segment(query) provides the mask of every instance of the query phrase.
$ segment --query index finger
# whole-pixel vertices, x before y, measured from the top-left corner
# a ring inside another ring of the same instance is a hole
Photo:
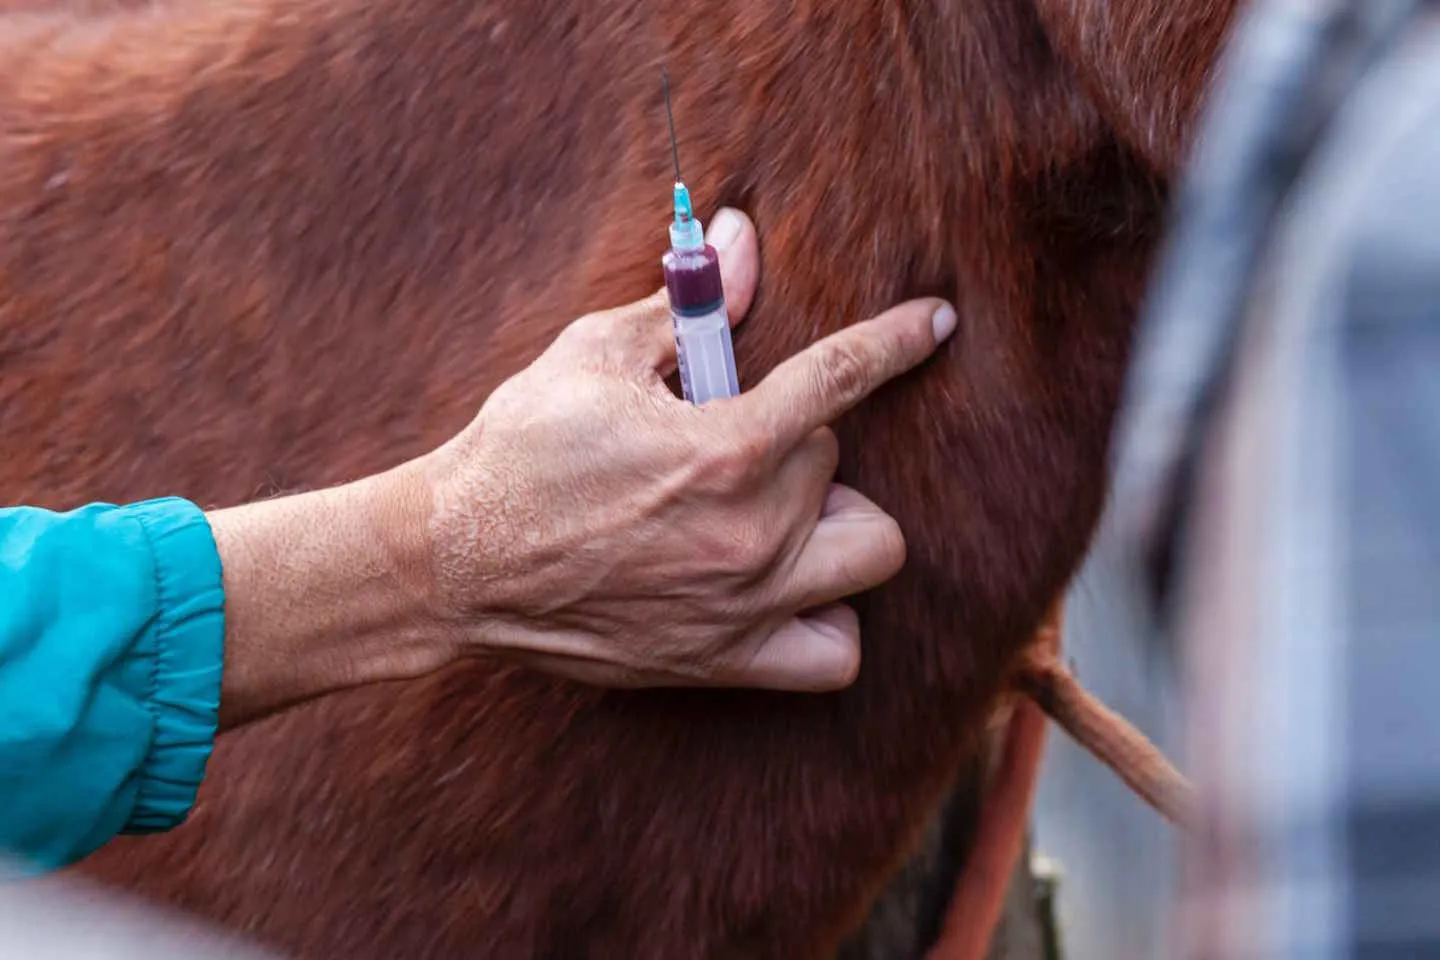
[[[779,449],[786,452],[820,426],[828,425],[886,382],[914,368],[930,356],[956,329],[955,309],[943,300],[926,298],[902,304],[823,339],[778,365],[760,384],[731,401],[766,422]]]

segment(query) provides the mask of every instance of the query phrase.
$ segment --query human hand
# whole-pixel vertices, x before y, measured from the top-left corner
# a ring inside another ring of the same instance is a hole
[[[746,394],[697,407],[674,396],[662,380],[675,368],[675,349],[664,289],[640,302],[584,316],[567,327],[539,359],[496,389],[467,429],[418,464],[431,501],[428,538],[436,613],[460,639],[461,652],[493,652],[564,676],[609,686],[726,685],[818,691],[848,686],[859,670],[858,618],[840,599],[883,583],[903,566],[906,546],[897,524],[858,492],[831,482],[838,460],[837,440],[826,425],[888,380],[923,362],[955,327],[955,312],[938,299],[908,303],[829,337],[782,364]],[[758,273],[758,245],[748,218],[724,211],[712,222],[709,240],[719,251],[731,320],[740,321],[751,302]]]
[[[674,396],[662,381],[676,363],[664,291],[638,303],[581,317],[536,362],[496,389],[468,428],[431,454],[352,483],[207,512],[224,572],[225,648],[219,722],[226,729],[342,687],[427,674],[460,656],[494,653],[584,681],[609,685],[735,685],[817,691],[848,685],[859,669],[858,621],[840,599],[883,583],[903,565],[905,546],[897,524],[856,491],[831,483],[839,453],[828,423],[889,379],[922,362],[955,327],[954,312],[935,299],[906,304],[838,333],[783,363],[746,394],[696,407]],[[758,273],[758,248],[751,223],[737,214],[729,244],[723,214],[712,225],[730,310],[738,320],[750,305]]]

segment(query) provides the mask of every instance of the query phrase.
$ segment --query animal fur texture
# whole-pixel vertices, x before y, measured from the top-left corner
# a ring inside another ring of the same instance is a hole
[[[116,840],[80,868],[308,957],[800,958],[826,956],[859,922],[967,758],[1047,607],[1081,562],[1104,499],[1104,459],[1139,296],[1163,219],[1163,199],[1232,4],[1226,0],[800,0],[794,4],[554,0],[164,0],[143,4],[61,3],[0,18],[0,489],[5,500],[58,507],[180,493],[210,507],[357,478],[427,450],[463,427],[496,384],[531,360],[571,318],[657,289],[671,176],[658,73],[669,67],[684,170],[706,221],[720,203],[745,208],[759,226],[763,274],[753,311],[735,338],[743,388],[814,339],[915,295],[951,296],[963,321],[941,354],[842,420],[840,475],[896,517],[910,542],[904,573],[858,601],[865,637],[863,674],[852,689],[824,697],[738,692],[602,692],[479,661],[419,681],[341,693],[221,738],[191,822],[165,836]]]

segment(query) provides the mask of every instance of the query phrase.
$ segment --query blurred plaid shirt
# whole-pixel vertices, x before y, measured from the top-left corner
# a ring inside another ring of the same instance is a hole
[[[1410,32],[1404,46],[1357,92],[1324,145],[1267,254],[1225,400],[1212,419],[1182,567],[1183,597],[1174,622],[1187,660],[1190,731],[1185,761],[1205,799],[1202,824],[1187,845],[1174,955],[1190,958],[1440,958],[1440,41],[1428,30]]]

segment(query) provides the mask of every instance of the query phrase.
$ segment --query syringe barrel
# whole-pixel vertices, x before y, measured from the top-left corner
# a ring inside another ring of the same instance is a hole
[[[698,405],[717,398],[738,395],[739,389],[728,315],[725,304],[717,251],[708,244],[697,250],[671,250],[664,255],[663,263],[671,309],[683,393],[687,400]]]

